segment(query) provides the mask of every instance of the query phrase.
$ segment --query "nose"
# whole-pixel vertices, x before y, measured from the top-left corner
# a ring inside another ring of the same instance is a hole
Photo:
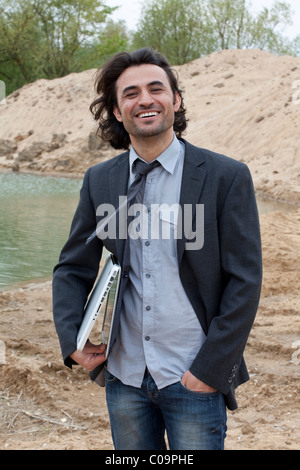
[[[151,94],[148,90],[142,90],[140,93],[138,102],[140,106],[148,107],[149,106],[154,102],[153,98]]]

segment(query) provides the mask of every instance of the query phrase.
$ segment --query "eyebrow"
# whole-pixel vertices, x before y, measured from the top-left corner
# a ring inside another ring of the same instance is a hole
[[[124,89],[122,93],[122,97],[123,96],[129,91],[134,90],[140,87],[137,85],[132,85],[125,88]],[[148,86],[148,87],[156,85],[162,86],[162,87],[166,88],[166,87],[163,82],[159,81],[160,80],[156,80],[154,81],[153,81],[146,85]]]

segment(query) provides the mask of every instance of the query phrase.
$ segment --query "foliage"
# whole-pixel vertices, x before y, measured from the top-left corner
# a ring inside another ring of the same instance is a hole
[[[100,0],[0,0],[0,78],[6,82],[8,93],[24,84],[40,78],[46,78],[50,79],[63,76],[74,71],[80,71],[93,66],[98,67],[108,55],[118,51],[126,45],[124,25],[115,25],[113,31],[111,23],[106,23],[107,17],[113,12],[114,8],[108,7]]]
[[[173,64],[181,64],[217,50],[227,49],[260,48],[276,54],[295,54],[300,49],[297,40],[292,42],[286,39],[283,33],[286,26],[292,23],[292,16],[291,7],[283,1],[276,0],[270,9],[265,8],[256,16],[251,13],[250,1],[244,0],[189,0],[146,0],[134,40],[135,48],[149,45],[165,54]]]
[[[276,0],[270,9],[264,8],[255,16],[251,11],[250,0],[151,0],[145,0],[135,33],[128,32],[124,21],[113,22],[109,17],[115,9],[106,5],[104,0],[0,0],[0,80],[5,81],[7,93],[39,78],[51,79],[91,68],[97,68],[113,54],[122,50],[130,50],[145,46],[151,46],[166,55],[173,65],[185,63],[218,50],[231,48],[260,48],[276,54],[285,54],[300,55],[300,35],[293,41],[289,41],[284,35],[284,28],[292,22],[292,14],[290,6],[283,1]]]
[[[188,62],[200,56],[200,50],[202,54],[209,53],[214,47],[209,39],[209,35],[203,20],[203,14],[199,0],[155,0],[147,3],[147,1],[138,25],[138,29],[134,37],[134,45],[136,48],[149,45],[166,55],[171,63],[179,65]]]

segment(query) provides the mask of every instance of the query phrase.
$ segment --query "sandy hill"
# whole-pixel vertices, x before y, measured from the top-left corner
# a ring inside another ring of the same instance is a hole
[[[188,112],[189,126],[185,137],[198,146],[205,147],[246,162],[251,169],[257,191],[273,198],[299,202],[300,184],[300,58],[285,56],[280,57],[258,50],[219,51],[177,68]],[[0,104],[0,168],[51,173],[63,173],[82,174],[88,166],[117,153],[95,137],[95,125],[88,108],[94,97],[94,77],[96,70],[92,69],[84,72],[49,81],[43,79],[27,85],[7,97],[6,104]]]

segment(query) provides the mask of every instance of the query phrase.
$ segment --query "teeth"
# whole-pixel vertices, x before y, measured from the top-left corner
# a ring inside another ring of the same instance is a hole
[[[147,112],[139,114],[138,118],[139,117],[141,118],[145,117],[148,117],[155,116],[159,114],[158,112]]]

